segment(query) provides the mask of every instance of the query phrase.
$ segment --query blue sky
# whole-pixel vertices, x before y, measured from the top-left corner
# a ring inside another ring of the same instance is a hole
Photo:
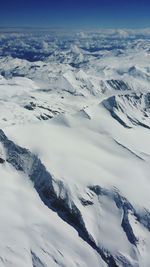
[[[122,28],[139,28],[150,27],[150,0],[145,0],[141,1],[137,0],[104,0],[106,1],[96,0],[75,0],[77,1],[67,0],[2,0],[0,4],[0,26],[20,26],[43,27],[51,27],[55,26],[72,27],[79,27]]]

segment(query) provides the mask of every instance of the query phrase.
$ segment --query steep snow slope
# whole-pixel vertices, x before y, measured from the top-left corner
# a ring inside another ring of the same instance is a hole
[[[27,176],[20,172],[19,173],[7,163],[1,168],[1,183],[0,181],[1,189],[0,205],[1,213],[1,225],[0,229],[1,235],[1,243],[0,247],[1,249],[0,266],[14,266],[18,267],[23,266],[36,266],[40,267],[47,266],[87,266],[86,260],[90,265],[94,264],[94,266],[106,266],[94,250],[81,239],[79,239],[75,230],[70,226],[64,222],[52,211],[44,206],[29,180]]]
[[[4,39],[4,46],[9,43],[10,50],[7,56],[0,57],[0,178],[0,210],[1,214],[0,227],[1,236],[0,247],[0,267],[41,267],[58,266],[87,267],[91,266],[110,267],[149,267],[150,258],[149,254],[150,246],[150,199],[149,195],[150,185],[150,104],[149,81],[150,74],[149,51],[149,43],[147,39],[130,39],[130,31],[108,32],[109,38],[104,37],[106,33],[76,33],[75,37],[57,37],[53,42],[46,37],[42,37],[40,45],[40,53],[45,57],[41,60],[32,61],[38,52],[34,53],[30,62],[25,55],[21,56],[20,51],[28,52],[26,44],[37,42],[37,36],[31,38],[24,36],[17,37],[20,41],[19,47],[15,50],[13,40],[12,43],[7,35]],[[118,35],[123,36],[125,45],[118,39]],[[17,51],[19,58],[14,58],[12,51]]]
[[[150,129],[150,94],[149,92],[144,94],[140,93],[139,94],[135,93],[123,95],[113,96],[103,101],[103,104],[107,110],[109,110],[111,115],[122,124],[126,127],[130,128],[134,125],[140,125],[149,129]]]
[[[35,188],[41,196],[42,202],[46,198],[46,205],[51,206],[58,212],[60,210],[59,216],[70,224],[77,230],[82,239],[98,252],[103,259],[111,266],[116,262],[116,266],[142,266],[148,266],[146,261],[149,257],[149,230],[150,226],[149,175],[149,160],[150,151],[148,145],[150,141],[149,136],[149,130],[143,128],[127,130],[107,113],[102,105],[95,108],[88,108],[87,112],[89,118],[85,117],[81,112],[74,117],[61,115],[47,123],[36,123],[32,125],[10,127],[5,130],[10,139],[21,146],[26,147],[40,158],[48,171],[53,174],[54,184],[54,189],[52,190],[46,181],[44,183],[36,180],[36,175],[32,178]],[[22,160],[27,159],[31,162],[30,157],[25,156],[23,151],[23,156],[18,162],[18,155],[16,163],[10,162],[14,159],[12,154],[12,160],[7,159],[16,169],[16,164],[20,164],[17,169],[23,166]],[[40,192],[44,185],[44,198]],[[27,163],[23,169],[24,172],[28,174],[26,167]],[[116,234],[118,237],[117,244],[115,240]],[[138,146],[142,138],[144,142]],[[39,173],[38,179],[42,178]],[[13,150],[11,145],[11,155]],[[42,177],[46,179],[46,175]],[[132,193],[136,190],[136,194]]]

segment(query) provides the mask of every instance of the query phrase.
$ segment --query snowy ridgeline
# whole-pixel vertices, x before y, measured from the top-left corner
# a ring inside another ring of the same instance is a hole
[[[125,31],[77,32],[73,35],[44,34],[40,37],[32,34],[0,34],[1,49],[0,68],[0,196],[0,210],[1,214],[0,227],[0,267],[69,267],[115,267],[149,267],[150,257],[149,253],[150,247],[150,145],[150,55],[149,34],[148,30],[143,33],[139,32]],[[12,37],[17,38],[17,48]],[[28,50],[33,47],[32,55]]]

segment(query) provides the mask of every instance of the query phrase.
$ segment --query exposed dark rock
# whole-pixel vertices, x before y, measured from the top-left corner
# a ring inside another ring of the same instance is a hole
[[[80,198],[80,200],[83,206],[86,206],[93,205],[93,202],[89,200],[83,199],[85,198]]]
[[[126,83],[122,80],[117,80],[111,79],[113,80],[107,80],[107,82],[113,89],[118,90],[123,90],[123,91],[127,90],[131,90],[131,87]]]
[[[30,110],[34,110],[36,108],[36,104],[34,102],[30,102],[30,103],[24,106],[24,108]]]
[[[6,161],[4,159],[0,157],[0,164],[2,164]]]

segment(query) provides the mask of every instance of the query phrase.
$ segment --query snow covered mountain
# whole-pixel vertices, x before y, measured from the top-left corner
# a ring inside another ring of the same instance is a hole
[[[41,33],[1,32],[0,37],[0,148],[0,212],[1,216],[0,225],[0,267],[95,267],[150,267],[150,261],[150,147],[150,31],[116,30],[99,31],[82,31],[71,33],[45,32]]]

